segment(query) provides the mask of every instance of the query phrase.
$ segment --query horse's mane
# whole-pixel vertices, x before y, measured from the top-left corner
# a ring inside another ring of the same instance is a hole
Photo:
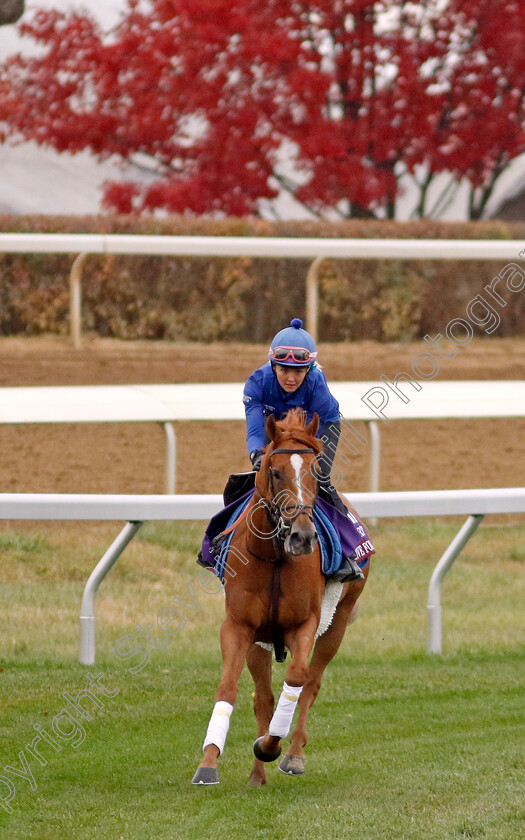
[[[286,442],[295,441],[306,447],[312,448],[318,454],[323,451],[323,442],[318,438],[311,435],[306,432],[307,418],[306,412],[302,409],[297,407],[290,410],[282,420],[276,422],[276,427],[279,433],[276,443],[276,447]]]

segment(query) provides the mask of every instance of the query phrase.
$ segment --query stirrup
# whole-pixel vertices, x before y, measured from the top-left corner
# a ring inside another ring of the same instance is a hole
[[[330,580],[334,580],[340,582],[348,582],[358,580],[364,580],[364,575],[357,562],[353,557],[348,557],[343,559],[340,568],[333,574],[329,576]]]

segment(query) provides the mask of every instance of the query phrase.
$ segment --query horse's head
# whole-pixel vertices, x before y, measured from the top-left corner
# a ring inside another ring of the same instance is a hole
[[[316,436],[319,426],[319,418],[316,413],[310,424],[306,425],[304,411],[294,408],[282,421],[276,421],[273,415],[267,418],[266,429],[270,442],[266,449],[256,481],[257,490],[266,503],[271,518],[276,530],[276,536],[283,541],[285,553],[295,555],[312,553],[317,539],[312,513],[317,494],[318,456],[324,447]]]

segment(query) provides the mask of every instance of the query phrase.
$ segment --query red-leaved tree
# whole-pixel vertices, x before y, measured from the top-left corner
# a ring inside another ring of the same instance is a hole
[[[452,188],[460,179],[466,179],[470,185],[469,217],[475,219],[481,217],[498,179],[512,161],[525,151],[525,22],[522,3],[510,0],[450,0],[440,19],[440,23],[449,34],[445,61],[436,71],[436,78],[444,94],[444,104],[434,141],[429,147],[427,155],[429,170],[450,172]]]
[[[401,3],[390,0],[293,0],[128,0],[128,11],[114,31],[104,34],[90,17],[42,10],[19,29],[43,48],[37,58],[12,57],[1,76],[1,115],[11,137],[21,137],[71,152],[89,149],[102,158],[114,155],[150,169],[156,176],[148,182],[106,184],[104,206],[122,212],[167,211],[240,215],[260,212],[261,204],[285,190],[316,215],[395,217],[401,179],[412,179],[419,191],[415,215],[432,215],[428,189],[439,174],[449,173],[452,187],[466,178],[471,186],[471,216],[480,216],[500,174],[525,148],[523,100],[525,79],[522,18],[518,2],[503,0],[460,0]]]

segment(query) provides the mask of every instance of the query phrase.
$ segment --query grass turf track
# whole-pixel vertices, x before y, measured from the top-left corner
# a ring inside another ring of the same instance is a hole
[[[444,583],[444,656],[426,656],[426,592],[432,568],[460,523],[406,520],[381,524],[373,531],[378,552],[364,593],[360,618],[348,631],[340,653],[329,669],[310,721],[306,776],[291,780],[272,768],[266,788],[255,790],[246,787],[254,732],[249,675],[244,673],[220,770],[221,786],[205,790],[191,786],[220,671],[218,628],[222,614],[222,596],[199,593],[200,612],[180,609],[186,620],[179,633],[136,674],[127,669],[138,660],[117,661],[112,646],[139,623],[155,622],[157,613],[175,598],[185,599],[198,570],[193,560],[203,530],[199,523],[146,525],[103,583],[97,599],[97,665],[89,668],[78,665],[78,619],[82,589],[89,573],[113,537],[117,525],[2,525],[0,539],[3,561],[0,576],[0,622],[3,651],[0,676],[0,776],[6,765],[22,769],[19,753],[35,738],[34,723],[51,732],[52,720],[67,704],[63,696],[89,687],[85,672],[104,673],[103,685],[119,692],[92,711],[92,721],[83,721],[84,739],[75,748],[67,741],[59,754],[46,745],[44,767],[25,751],[37,789],[31,790],[28,780],[8,773],[16,788],[11,814],[0,809],[0,832],[5,840],[97,837],[136,839],[248,838],[396,838],[512,840],[525,837],[524,763],[525,755],[525,628],[523,618],[525,587],[524,529],[520,522],[503,526],[482,525]],[[285,669],[276,665],[274,687],[278,692]]]

